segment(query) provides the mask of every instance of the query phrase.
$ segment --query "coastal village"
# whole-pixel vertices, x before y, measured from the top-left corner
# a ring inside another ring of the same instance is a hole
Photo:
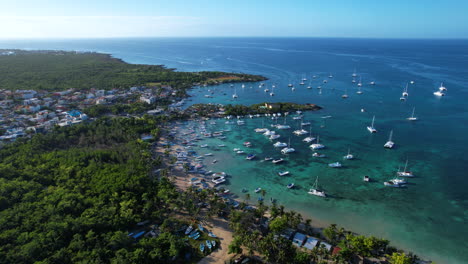
[[[0,90],[0,144],[14,141],[18,138],[27,137],[33,134],[46,132],[57,126],[62,127],[78,124],[91,118],[86,114],[86,108],[97,105],[104,105],[109,106],[120,103],[130,104],[138,102],[143,104],[152,105],[158,100],[174,97],[175,93],[171,86],[164,85],[159,87],[155,87],[135,86],[128,89],[122,89],[102,90],[96,89],[82,90],[70,89],[58,92],[53,92],[29,90],[10,90],[4,89]],[[169,108],[177,108],[183,105],[186,100],[182,99],[169,104]],[[157,108],[148,111],[149,114],[159,114],[164,112],[162,108]]]

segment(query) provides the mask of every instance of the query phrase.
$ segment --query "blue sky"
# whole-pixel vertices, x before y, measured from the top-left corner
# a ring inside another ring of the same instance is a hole
[[[93,0],[0,0],[0,38],[67,38],[132,37],[205,36],[263,36],[346,37],[394,38],[468,38],[468,0],[405,0],[321,0],[249,0],[164,0]]]

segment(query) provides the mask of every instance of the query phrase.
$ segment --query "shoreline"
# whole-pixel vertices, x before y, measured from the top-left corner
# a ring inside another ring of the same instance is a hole
[[[171,169],[171,176],[176,187],[180,191],[184,191],[192,185],[190,179],[194,177],[200,178],[200,175],[195,173],[186,172],[182,166],[173,166]],[[320,239],[324,239],[323,229],[326,228],[335,223],[316,218],[316,217],[304,211],[294,209],[293,211],[301,214],[304,218],[303,224],[307,218],[312,220],[311,229],[313,233],[318,234]],[[169,128],[177,132],[174,140],[170,142],[174,144],[170,146],[169,156],[175,157],[180,150],[184,151],[186,146],[182,144],[183,141],[180,137],[180,123],[175,126],[169,126]],[[240,195],[233,193],[238,197],[231,197],[229,198],[236,201],[239,203],[246,203],[246,202]],[[421,258],[421,263],[428,263],[428,257],[422,254],[417,256]],[[204,262],[203,260],[211,256],[209,255],[202,259],[201,263],[225,263],[223,262],[212,262],[213,260]],[[183,122],[194,121],[197,122],[203,120],[199,118],[191,118],[193,119],[181,121]],[[212,226],[213,230],[220,231],[221,227]],[[357,233],[348,229],[346,229],[350,232],[357,235],[362,235],[362,233]],[[390,241],[392,247],[402,248]],[[256,203],[247,203],[250,206],[256,207]],[[228,232],[232,238],[233,232],[234,231],[230,230]],[[404,247],[406,252],[412,252],[406,247]],[[229,244],[226,244],[221,247],[221,250],[225,245],[226,249]],[[373,235],[369,233],[365,233],[366,236]],[[219,260],[219,254],[216,254],[216,258]],[[266,205],[271,206],[270,202],[266,203]],[[210,186],[210,188],[216,188],[216,186]],[[162,137],[161,139],[167,140],[166,138]],[[285,207],[289,212],[289,208]],[[267,211],[267,215],[269,215],[269,211]],[[337,227],[343,227],[342,225]]]

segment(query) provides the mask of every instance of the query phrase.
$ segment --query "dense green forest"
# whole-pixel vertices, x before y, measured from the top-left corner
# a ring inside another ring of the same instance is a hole
[[[14,55],[0,55],[0,89],[27,89],[57,91],[71,88],[82,89],[96,88],[100,89],[121,88],[126,88],[137,85],[146,85],[150,83],[167,84],[179,89],[186,89],[199,82],[209,82],[213,79],[230,76],[222,80],[227,82],[232,81],[257,81],[264,80],[262,76],[220,72],[178,72],[160,65],[147,65],[129,64],[119,59],[114,58],[107,54],[93,53],[53,51],[30,51],[14,50]]]
[[[144,238],[137,243],[127,234],[136,223],[148,219],[162,222],[165,218],[172,197],[178,196],[174,186],[164,177],[160,179],[149,177],[151,168],[158,165],[159,159],[152,159],[149,143],[140,140],[140,133],[151,133],[156,139],[160,132],[156,124],[163,123],[165,118],[146,117],[140,118],[102,118],[94,122],[55,130],[51,133],[35,135],[32,139],[7,145],[0,150],[0,263],[110,263],[165,263],[188,246],[182,242],[182,238],[174,236],[173,232],[163,232],[156,238]]]

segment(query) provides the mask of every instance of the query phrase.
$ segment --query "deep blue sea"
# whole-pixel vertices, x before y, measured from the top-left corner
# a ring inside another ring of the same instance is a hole
[[[280,155],[270,141],[252,131],[255,127],[272,123],[271,119],[248,119],[245,126],[230,126],[231,132],[225,142],[227,149],[215,153],[219,162],[212,166],[213,170],[223,170],[232,175],[229,188],[238,194],[243,187],[251,189],[261,187],[267,190],[267,196],[274,197],[281,203],[321,222],[338,224],[356,232],[387,238],[396,246],[404,248],[440,263],[468,263],[468,103],[468,40],[405,40],[359,39],[281,38],[162,38],[156,39],[45,40],[0,40],[0,48],[76,50],[109,53],[130,63],[159,64],[182,71],[216,70],[257,74],[267,76],[266,87],[276,84],[275,96],[271,97],[255,84],[248,84],[242,89],[239,83],[233,88],[226,84],[208,88],[196,87],[191,91],[192,103],[237,103],[248,104],[269,101],[287,101],[301,103],[314,103],[324,107],[322,111],[306,113],[304,119],[312,123],[312,130],[327,147],[323,152],[328,158],[318,159],[311,157],[312,152],[302,140],[288,131],[281,131],[280,141],[287,142],[291,137],[291,145],[298,151],[287,156],[287,162],[276,167],[259,161],[251,162],[233,154],[232,147],[242,147],[243,141],[252,141],[252,151],[262,157],[266,155]],[[405,188],[385,188],[381,182],[394,177],[397,170],[405,165],[406,160],[411,171],[416,175]],[[306,194],[319,174],[320,186],[330,194],[330,198],[323,199]],[[382,148],[392,130],[396,147],[390,150]],[[361,78],[363,94],[357,94],[358,89],[352,78],[353,71]],[[377,134],[370,134],[366,129],[375,114]],[[433,96],[442,82],[447,88],[446,97]],[[338,169],[328,168],[327,163],[341,161],[345,167]],[[278,177],[275,172],[281,169],[292,171],[289,177]],[[404,88],[411,80],[415,83],[408,85],[408,96],[404,102],[400,100]],[[342,161],[348,149],[356,156],[356,160]],[[419,121],[411,122],[406,120],[414,108]],[[363,175],[368,175],[376,181],[367,184],[362,181]],[[284,185],[294,181],[299,188],[288,190]],[[211,129],[228,128],[222,120]],[[209,89],[214,91],[213,98],[204,98]],[[288,123],[296,129],[298,123],[290,119]],[[236,101],[231,98],[235,89],[239,97]],[[304,76],[308,79],[305,85],[298,84]],[[294,82],[295,92],[286,86]],[[346,99],[340,98],[345,92],[350,96]]]

